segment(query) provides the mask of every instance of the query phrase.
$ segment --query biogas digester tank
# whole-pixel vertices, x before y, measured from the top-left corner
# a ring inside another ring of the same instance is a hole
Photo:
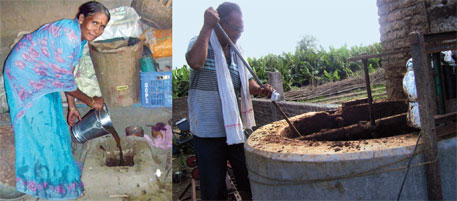
[[[283,120],[259,128],[250,136],[245,145],[245,151],[248,171],[254,200],[306,200],[310,199],[325,200],[396,200],[399,191],[409,158],[413,152],[417,137],[417,130],[406,127],[406,115],[407,107],[406,103],[394,102],[386,102],[373,104],[377,121],[378,129],[372,133],[357,133],[363,130],[363,121],[369,120],[368,113],[360,105],[341,109],[333,114],[325,112],[314,112],[302,114],[290,119],[301,133],[313,134],[313,136],[304,137],[296,136],[289,128],[288,124]],[[457,139],[455,135],[439,140],[438,144],[442,186],[443,198],[449,200],[456,200],[456,171]],[[401,200],[427,200],[427,189],[422,145],[420,143],[413,160],[402,193]],[[325,132],[343,136],[342,138],[331,138],[325,139]],[[337,117],[344,119],[344,123],[336,121]],[[335,128],[335,124],[340,124],[341,128]]]

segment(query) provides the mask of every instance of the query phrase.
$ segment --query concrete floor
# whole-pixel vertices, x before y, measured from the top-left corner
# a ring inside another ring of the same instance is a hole
[[[85,195],[76,200],[171,200],[172,195],[171,168],[171,149],[162,149],[153,147],[143,138],[130,136],[126,138],[125,131],[126,127],[132,125],[140,125],[144,130],[146,135],[153,139],[149,125],[154,125],[160,122],[167,124],[172,115],[171,108],[143,108],[138,103],[130,107],[109,107],[110,116],[114,126],[121,138],[121,142],[127,151],[132,151],[136,152],[135,160],[135,165],[131,167],[107,167],[104,163],[105,157],[111,149],[117,150],[114,139],[109,135],[104,136],[90,141],[84,144],[72,144],[73,148],[73,153],[76,160],[84,162],[82,178],[85,188]],[[10,128],[8,124],[9,120],[6,115],[2,115],[2,129]],[[80,105],[76,105],[82,116],[90,109],[86,106]],[[29,195],[16,200],[23,201],[35,201],[38,199]],[[108,151],[102,151],[99,146],[101,145]],[[14,136],[10,131],[10,137]]]
[[[15,158],[14,139],[14,135],[10,123],[9,114],[0,114],[0,175],[0,199],[7,199],[16,197],[20,196],[21,193],[15,191]]]
[[[86,143],[82,152],[80,160],[84,161],[82,180],[85,187],[85,191],[84,195],[76,200],[81,201],[108,200],[117,200],[121,201],[128,200],[171,200],[172,194],[171,163],[171,150],[167,150],[151,147],[145,139],[136,136],[122,137],[121,141],[124,151],[124,156],[131,152],[135,152],[134,161],[134,166],[125,166],[109,167],[104,164],[106,157],[114,154],[117,156],[118,152],[114,139],[110,136],[104,136],[90,141]],[[37,197],[27,196],[18,201],[36,201]],[[99,147],[103,146],[105,150]]]
[[[85,201],[96,200],[171,200],[171,174],[169,173],[171,169],[171,151],[152,147],[148,143],[144,138],[134,136],[130,136],[121,138],[121,142],[123,149],[124,157],[134,153],[134,166],[129,166],[108,167],[104,163],[107,157],[114,157],[118,159],[118,152],[114,139],[110,136],[94,139],[88,143],[87,153],[85,159],[82,177],[86,192],[84,196],[77,200]],[[105,150],[99,147],[103,146]]]

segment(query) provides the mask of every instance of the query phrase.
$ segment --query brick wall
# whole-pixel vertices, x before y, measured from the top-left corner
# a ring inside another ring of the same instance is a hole
[[[426,0],[425,3],[427,10],[427,16],[429,23],[430,32],[434,33],[436,32],[440,32],[453,31],[457,30],[457,0],[444,0],[440,1],[436,0]]]
[[[377,0],[382,48],[383,52],[391,51],[405,48],[409,48],[408,36],[411,31],[419,31],[423,33],[431,33],[449,31],[457,29],[456,5],[457,0],[449,0],[445,1],[437,0]],[[395,55],[382,57],[382,65],[385,69],[386,86],[388,98],[393,99],[406,99],[402,89],[402,80],[406,70],[405,66],[406,62],[411,56],[409,52]]]
[[[258,127],[268,124],[275,121],[283,119],[281,115],[274,105],[268,100],[264,99],[253,99],[253,104],[256,122]],[[327,111],[336,110],[338,105],[322,104],[304,103],[288,101],[282,101],[278,103],[284,112],[290,117],[298,115],[304,113],[314,111]],[[173,100],[173,123],[183,118],[188,118],[187,96],[182,98],[178,98]]]
[[[427,24],[427,20],[425,12],[425,5],[423,0],[401,0],[397,1],[385,0],[377,0],[380,29],[382,48],[382,52],[392,51],[397,49],[408,48],[409,46],[408,34],[415,30],[423,32],[427,32],[428,28]],[[403,76],[406,71],[405,65],[407,60],[411,57],[409,52],[400,54],[382,57],[382,65],[385,70],[387,96],[391,99],[405,99],[402,88],[402,82]]]
[[[4,62],[10,51],[10,46],[13,42],[18,32],[25,31],[32,31],[38,28],[42,25],[50,22],[65,18],[73,19],[78,11],[78,7],[83,3],[87,2],[89,0],[0,0],[0,59],[1,63],[0,70],[0,75],[3,71]],[[130,6],[132,1],[133,0],[98,0],[102,3],[109,9],[121,6]]]

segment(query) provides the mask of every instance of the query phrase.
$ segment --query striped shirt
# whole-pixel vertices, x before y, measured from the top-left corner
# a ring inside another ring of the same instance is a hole
[[[195,135],[202,138],[226,137],[226,133],[224,127],[222,108],[218,87],[215,65],[214,52],[210,42],[208,49],[207,58],[203,68],[199,70],[190,69],[190,86],[188,94],[189,118],[191,132]],[[241,83],[237,66],[234,59],[235,53],[231,48],[230,50],[231,58],[227,63],[237,98],[240,94]],[[188,48],[188,52],[197,39],[197,36],[191,39]]]

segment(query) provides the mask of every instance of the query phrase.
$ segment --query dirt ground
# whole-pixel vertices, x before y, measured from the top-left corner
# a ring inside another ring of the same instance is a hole
[[[4,184],[15,187],[15,157],[14,138],[14,134],[10,125],[0,125],[0,150],[9,150],[7,151],[0,151],[0,183]]]
[[[349,99],[354,96],[349,94],[353,92],[360,89],[364,91],[366,86],[364,74],[362,73],[359,75],[342,80],[333,82],[328,82],[321,85],[315,86],[310,85],[292,90],[285,93],[286,100],[291,101],[298,101],[309,102],[314,99],[318,97],[333,97],[340,96],[343,94],[347,94],[350,95]],[[385,79],[384,75],[385,73],[384,69],[381,68],[370,74],[370,82],[372,85],[385,84]]]
[[[173,201],[184,200],[191,200],[192,196],[192,190],[191,183],[192,179],[191,174],[192,168],[190,168],[186,166],[181,164],[180,159],[177,157],[173,157],[173,173],[175,173],[178,171],[182,171],[183,173],[182,177],[179,178],[181,179],[176,180],[176,177],[172,178],[175,179],[173,182],[173,189],[172,187],[173,192],[172,199]],[[197,200],[200,199],[200,195],[198,189],[197,192]],[[196,186],[198,186],[200,181],[196,180],[196,181]],[[186,157],[191,155],[184,155],[183,157],[188,158]],[[187,186],[189,188],[186,190]],[[181,199],[178,198],[181,196]]]

